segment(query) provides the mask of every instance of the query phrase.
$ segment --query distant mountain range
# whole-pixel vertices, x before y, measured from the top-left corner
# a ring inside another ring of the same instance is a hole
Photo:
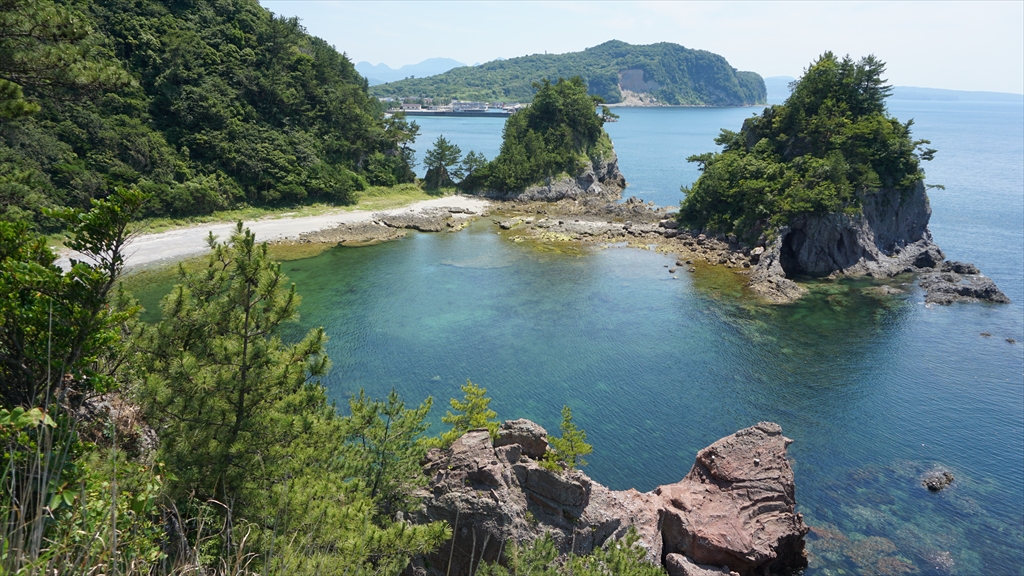
[[[890,100],[943,101],[1003,102],[1024,103],[1024,95],[1011,93],[980,91],[966,91],[942,89],[902,86],[894,86]],[[772,104],[782,103],[790,93],[788,84],[796,79],[788,76],[764,77],[767,93],[767,103]]]
[[[405,65],[395,70],[383,63],[375,65],[365,61],[357,63],[355,67],[358,72],[367,79],[371,86],[412,77],[418,78],[440,74],[457,67],[467,66],[465,64],[450,58],[430,58],[417,64]]]
[[[534,95],[534,82],[579,76],[587,83],[589,94],[601,96],[606,102],[645,105],[741,106],[764,103],[766,96],[764,81],[757,73],[736,71],[722,56],[707,51],[691,49],[672,43],[633,45],[613,40],[579,52],[560,54],[539,54],[489,62],[476,66],[457,67],[435,76],[404,79],[373,86],[371,94],[381,97],[401,97],[410,96],[481,101],[529,102]],[[366,76],[377,78],[368,70]]]

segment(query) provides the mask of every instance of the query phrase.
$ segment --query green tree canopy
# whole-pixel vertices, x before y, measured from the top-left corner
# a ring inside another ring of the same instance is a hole
[[[587,464],[584,456],[591,454],[594,447],[586,442],[587,437],[584,430],[576,426],[569,406],[564,406],[562,410],[562,420],[560,426],[561,437],[549,437],[549,443],[554,450],[545,453],[545,460],[541,463],[546,467],[553,470],[559,469],[559,464],[563,464],[570,470]]]
[[[587,92],[585,84],[578,76],[568,80],[560,79],[554,84],[547,80],[534,85],[537,91],[532,103],[529,107],[514,114],[506,120],[500,154],[491,162],[478,170],[462,185],[469,189],[485,188],[505,192],[522,189],[547,177],[565,173],[574,174],[591,157],[598,157],[611,148],[610,140],[603,129],[603,118],[596,113],[596,102]]]
[[[194,273],[180,267],[179,284],[163,301],[163,319],[140,337],[142,397],[148,421],[160,430],[159,456],[174,473],[167,486],[175,503],[195,516],[214,502],[213,516],[221,527],[212,551],[225,557],[243,549],[240,539],[248,533],[248,549],[266,560],[267,572],[368,574],[401,572],[412,555],[434,548],[449,536],[444,524],[412,526],[394,520],[393,512],[413,507],[412,490],[425,483],[418,463],[426,448],[417,439],[427,426],[423,423],[431,401],[409,410],[394,392],[384,401],[371,400],[360,394],[349,403],[351,415],[339,417],[317,378],[327,370],[324,330],[317,328],[291,344],[281,339],[281,325],[296,319],[299,297],[267,250],[241,223],[227,242],[210,241],[212,251],[205,269]]]
[[[349,203],[374,175],[389,174],[384,183],[413,181],[411,142],[419,129],[400,115],[387,118],[348,58],[320,39],[308,35],[296,19],[276,18],[254,0],[197,0],[193,2],[163,2],[156,0],[97,0],[84,3],[25,0],[0,0],[0,108],[8,119],[0,118],[0,218],[31,220],[44,227],[55,228],[60,222],[41,216],[41,206],[88,207],[90,199],[106,197],[118,186],[136,186],[151,197],[144,210],[150,215],[182,215],[206,213],[244,203],[256,205],[308,202]],[[118,91],[102,90],[116,84]]]
[[[715,142],[723,147],[722,152],[693,155],[688,160],[699,164],[702,173],[692,187],[685,187],[679,215],[681,223],[697,228],[737,235],[749,241],[788,223],[796,215],[810,213],[859,212],[861,195],[882,189],[906,189],[925,177],[919,162],[932,159],[936,150],[925,148],[928,140],[911,140],[912,120],[902,123],[887,114],[884,101],[890,91],[883,78],[884,64],[872,55],[856,61],[827,52],[812,64],[797,82],[785,104],[768,107],[759,115],[745,121],[740,133],[723,129]]]
[[[163,303],[163,318],[143,345],[148,366],[147,396],[151,421],[162,426],[162,458],[177,471],[177,493],[235,502],[248,484],[259,480],[258,470],[266,470],[275,446],[287,444],[325,409],[322,389],[313,379],[323,374],[328,364],[322,348],[327,338],[322,329],[313,329],[299,342],[289,345],[279,339],[280,325],[296,319],[299,298],[278,265],[269,257],[266,244],[257,244],[254,235],[240,224],[226,243],[209,238],[212,251],[204,271],[192,274],[180,268],[179,283]]]
[[[93,35],[94,31],[88,18],[73,4],[58,3],[51,0],[0,0],[0,119],[10,119],[40,111],[39,102],[25,97],[24,90],[29,89],[37,98],[43,96],[54,98],[68,95],[70,90],[82,93],[129,84],[130,79],[117,63],[112,61],[99,40]]]
[[[425,184],[428,189],[437,189],[447,187],[451,187],[455,185],[454,179],[462,179],[464,174],[460,163],[462,159],[462,153],[459,147],[445,139],[443,135],[439,135],[432,148],[425,154],[424,165],[427,169],[425,177]]]
[[[441,435],[440,439],[430,444],[446,448],[469,430],[480,429],[487,429],[493,439],[497,437],[498,423],[496,419],[497,413],[488,407],[491,400],[486,395],[488,389],[475,385],[468,378],[466,384],[460,387],[465,396],[461,401],[454,398],[450,399],[451,408],[456,412],[449,411],[442,418],[442,422],[453,425],[451,429]]]
[[[75,407],[90,394],[107,391],[111,385],[109,375],[97,370],[97,363],[118,339],[117,323],[125,319],[122,312],[110,307],[109,297],[124,264],[124,248],[129,237],[128,224],[141,206],[144,197],[136,190],[119,189],[107,200],[94,200],[91,210],[69,209],[54,213],[70,226],[66,246],[83,254],[82,260],[72,260],[67,271],[57,265],[57,258],[47,245],[46,239],[31,232],[26,222],[0,222],[0,346],[0,398],[4,406],[47,406],[59,396]]]

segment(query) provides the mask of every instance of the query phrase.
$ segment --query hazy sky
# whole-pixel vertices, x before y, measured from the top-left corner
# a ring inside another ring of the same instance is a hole
[[[262,5],[279,15],[299,17],[310,33],[322,37],[356,62],[385,63],[394,68],[433,57],[449,57],[468,64],[535,53],[578,51],[614,38],[638,45],[666,41],[721,54],[735,67],[768,76],[798,76],[813,59],[826,50],[858,57],[872,53],[888,63],[888,79],[895,85],[1024,93],[1024,1],[970,2],[610,2],[359,2],[320,0],[261,0]]]

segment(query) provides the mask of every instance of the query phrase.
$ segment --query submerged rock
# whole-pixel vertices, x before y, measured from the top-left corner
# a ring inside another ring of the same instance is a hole
[[[954,480],[953,474],[947,471],[941,470],[939,471],[934,471],[926,475],[922,480],[922,485],[932,492],[938,492],[948,487]]]
[[[431,482],[421,494],[423,508],[411,517],[415,522],[446,521],[453,527],[453,538],[433,554],[416,559],[405,574],[468,576],[479,563],[500,561],[501,552],[511,542],[525,544],[549,532],[561,553],[588,554],[611,538],[621,538],[631,526],[636,529],[649,561],[666,567],[672,575],[738,574],[744,576],[807,566],[802,539],[809,530],[795,509],[793,472],[785,456],[789,442],[775,423],[760,423],[716,442],[700,452],[691,471],[681,481],[646,493],[610,490],[579,471],[552,472],[537,464],[547,447],[544,429],[527,420],[505,421],[493,446],[486,430],[469,431],[447,450],[431,450],[423,466]]]

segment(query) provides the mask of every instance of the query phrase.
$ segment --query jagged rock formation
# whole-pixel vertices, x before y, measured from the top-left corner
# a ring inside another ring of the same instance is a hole
[[[543,184],[533,185],[521,191],[515,191],[504,194],[494,191],[487,192],[483,196],[502,200],[554,202],[565,199],[579,200],[598,199],[607,201],[618,199],[627,182],[618,167],[617,156],[614,151],[609,151],[601,158],[591,158],[586,165],[575,175],[565,175],[553,178],[547,178]]]
[[[636,529],[650,561],[666,567],[670,575],[730,573],[749,575],[806,566],[803,538],[808,529],[795,509],[793,472],[785,456],[789,442],[777,424],[764,422],[722,439],[701,451],[691,471],[679,482],[646,493],[610,490],[579,471],[550,472],[537,463],[546,448],[546,432],[534,423],[524,420],[505,422],[493,444],[487,430],[472,430],[456,441],[449,450],[432,450],[425,459],[424,469],[431,481],[422,495],[424,508],[410,519],[417,522],[445,520],[453,527],[453,538],[432,555],[416,559],[405,574],[467,576],[482,562],[498,562],[508,542],[527,543],[549,532],[562,553],[588,554],[611,538],[621,538],[631,526]]]
[[[774,240],[764,246],[764,251],[751,274],[751,289],[772,302],[786,303],[797,299],[807,291],[791,279],[801,276],[831,276],[844,275],[882,278],[910,272],[927,273],[920,283],[927,293],[926,301],[942,303],[982,300],[997,302],[1010,302],[974,265],[959,263],[944,263],[944,254],[933,241],[928,227],[931,211],[924,184],[918,181],[913,188],[904,191],[885,189],[861,196],[861,212],[854,215],[844,213],[799,215],[775,234]]]

